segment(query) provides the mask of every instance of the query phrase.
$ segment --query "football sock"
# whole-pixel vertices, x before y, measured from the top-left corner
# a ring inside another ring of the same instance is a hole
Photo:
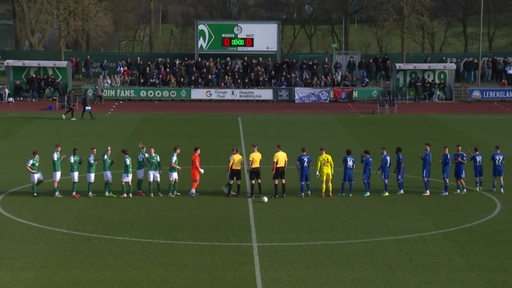
[[[483,187],[483,181],[480,181],[479,183],[479,187]]]
[[[351,196],[352,194],[352,182],[349,182],[348,185],[348,190],[349,188],[348,193],[350,193]]]
[[[328,189],[330,194],[332,194],[332,183],[330,183],[332,182],[328,183]]]
[[[132,185],[130,184],[128,184],[128,190],[129,194],[132,194]]]
[[[91,193],[92,193],[92,182],[88,182],[88,192]]]
[[[322,193],[325,193],[326,187],[326,185],[324,184],[322,184],[321,189]]]
[[[157,192],[160,193],[161,193],[160,182],[157,182]]]
[[[251,183],[250,190],[250,195],[253,195],[254,193],[254,185],[255,187],[254,183]]]
[[[444,183],[444,192],[448,192],[448,183]]]
[[[282,183],[282,194],[284,195],[286,192],[286,183]]]
[[[122,186],[122,190],[123,194],[126,194],[126,186],[123,182]]]
[[[388,184],[386,181],[384,184],[384,191],[387,192],[388,192]]]
[[[32,191],[34,195],[37,191],[37,187],[36,189],[37,185],[38,184],[33,183],[35,184],[32,184]]]
[[[305,184],[306,183],[302,182],[300,184],[300,193],[303,194],[304,194],[304,188]]]
[[[345,182],[342,182],[341,190],[341,194],[344,194],[345,192]]]
[[[460,184],[457,183],[456,185],[456,189],[459,190],[460,190]]]
[[[109,194],[110,193],[112,193],[112,183],[110,182],[108,182],[107,186]]]
[[[277,195],[277,190],[278,184],[274,184],[274,195]]]
[[[262,193],[261,184],[262,183],[258,182],[258,187],[260,196]]]
[[[76,182],[72,182],[72,192],[75,193],[76,191]]]
[[[58,187],[54,187],[53,190],[54,193],[57,193],[58,191]]]
[[[429,179],[428,181],[427,179],[425,182],[424,180],[425,191],[429,191],[430,183]]]
[[[153,186],[151,181],[148,181],[148,188],[150,193],[152,194],[153,192]]]
[[[237,195],[240,195],[240,192],[241,184],[237,184]]]
[[[109,192],[108,187],[108,182],[104,182],[104,189],[107,194]]]
[[[306,187],[307,185],[307,191],[309,192],[311,190],[310,187],[310,182],[307,182]]]
[[[142,185],[143,181],[142,179],[138,179],[137,182],[137,191],[142,191]]]

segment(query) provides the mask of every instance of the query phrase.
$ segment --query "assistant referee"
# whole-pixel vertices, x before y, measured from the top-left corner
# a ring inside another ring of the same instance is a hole
[[[273,196],[274,198],[278,197],[277,191],[278,189],[278,183],[281,179],[282,187],[282,192],[281,196],[284,198],[286,194],[286,185],[285,174],[288,160],[287,155],[282,149],[282,145],[278,144],[276,147],[276,151],[273,157],[273,172],[274,188],[274,192]]]

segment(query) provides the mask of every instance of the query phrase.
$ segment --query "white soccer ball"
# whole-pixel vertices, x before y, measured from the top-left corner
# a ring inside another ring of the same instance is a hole
[[[268,201],[268,197],[264,196],[261,198],[261,200],[263,203],[267,203]]]

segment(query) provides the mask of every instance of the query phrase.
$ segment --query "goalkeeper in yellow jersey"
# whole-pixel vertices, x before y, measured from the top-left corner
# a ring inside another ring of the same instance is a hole
[[[334,173],[334,163],[331,156],[327,154],[325,148],[320,148],[320,153],[322,153],[318,156],[317,163],[317,169],[316,176],[321,178],[322,184],[322,192],[321,197],[324,198],[325,194],[326,186],[329,192],[329,197],[333,198],[332,197],[332,176]]]

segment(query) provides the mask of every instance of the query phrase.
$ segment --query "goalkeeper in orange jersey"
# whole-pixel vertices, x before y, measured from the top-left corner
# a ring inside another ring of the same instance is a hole
[[[322,182],[322,192],[321,197],[324,198],[326,189],[327,188],[329,192],[329,197],[333,198],[332,197],[332,176],[334,173],[334,163],[331,156],[327,154],[325,148],[321,147],[320,150],[320,154],[317,160],[317,169],[316,176],[319,177]]]

